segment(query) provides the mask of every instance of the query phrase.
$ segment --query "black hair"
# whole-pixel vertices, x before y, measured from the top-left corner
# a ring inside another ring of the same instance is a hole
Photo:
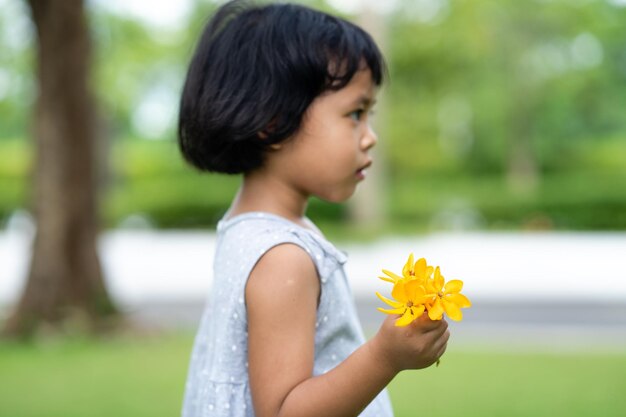
[[[373,40],[365,31],[350,22],[300,5],[290,4],[274,4],[253,7],[249,2],[236,0],[222,6],[208,23],[200,39],[189,67],[181,98],[178,131],[179,147],[186,160],[200,170],[232,174],[249,172],[262,165],[264,156],[270,146],[288,139],[298,130],[305,112],[314,99],[325,91],[342,89],[358,70],[369,67],[374,84],[381,85],[386,70],[385,63],[381,53]]]

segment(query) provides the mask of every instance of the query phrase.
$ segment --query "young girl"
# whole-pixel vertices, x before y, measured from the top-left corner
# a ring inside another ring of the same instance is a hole
[[[298,417],[365,416],[385,417],[393,415],[385,387],[400,370],[429,367],[444,353],[449,335],[445,321],[430,321],[426,314],[406,327],[394,327],[394,317],[386,320],[372,340],[364,341],[343,267],[347,257],[326,240],[305,214],[309,197],[314,196],[337,203],[350,198],[372,162],[369,151],[378,141],[369,124],[369,114],[384,73],[384,61],[370,35],[351,23],[302,6],[285,4],[254,7],[236,0],[221,7],[206,27],[191,62],[181,100],[178,141],[185,159],[201,170],[243,175],[242,185],[226,216],[219,222],[212,291],[194,345],[183,408],[183,417],[216,416]]]

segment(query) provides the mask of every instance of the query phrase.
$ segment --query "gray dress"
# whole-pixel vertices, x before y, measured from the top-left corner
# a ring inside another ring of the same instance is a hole
[[[317,313],[313,375],[320,375],[332,369],[348,357],[365,340],[357,317],[353,296],[349,287],[343,267],[347,257],[318,234],[278,216],[267,213],[254,212],[240,215],[218,223],[218,237],[214,265],[214,277],[209,299],[202,318],[192,353],[182,413],[183,417],[254,417],[247,367],[247,317],[244,296],[246,282],[252,269],[263,254],[276,245],[290,243],[300,246],[311,256],[320,278],[321,294]],[[359,415],[363,417],[388,417],[393,415],[388,394],[384,391]]]

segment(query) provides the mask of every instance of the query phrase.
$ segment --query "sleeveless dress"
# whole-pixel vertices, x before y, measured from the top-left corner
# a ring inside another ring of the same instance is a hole
[[[208,301],[203,314],[192,352],[182,412],[182,417],[254,417],[254,413],[247,371],[247,317],[244,299],[246,282],[251,271],[261,256],[274,246],[285,243],[291,243],[300,246],[311,256],[320,278],[321,294],[317,312],[313,376],[321,375],[332,369],[344,360],[365,341],[357,315],[352,294],[343,267],[347,257],[320,235],[281,217],[269,213],[253,212],[220,221],[217,228],[217,243],[214,264],[214,277]],[[382,391],[359,416],[364,417],[389,417],[393,415],[387,391]]]

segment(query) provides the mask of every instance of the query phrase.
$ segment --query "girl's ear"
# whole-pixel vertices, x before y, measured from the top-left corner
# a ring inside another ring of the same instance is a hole
[[[267,139],[271,133],[275,130],[277,121],[276,122],[276,118],[273,118],[268,124],[265,129],[257,133],[259,138],[263,140]]]
[[[265,131],[261,131],[257,133],[258,137],[262,140],[266,140],[269,136],[269,134]],[[281,149],[282,148],[282,144],[280,143],[276,143],[274,144],[270,144],[269,147],[272,150],[276,151]]]
[[[262,140],[267,140],[271,132],[271,129],[273,129],[274,123],[273,121],[265,130],[257,132],[257,136]],[[269,148],[274,151],[280,150],[282,148],[282,144],[279,143],[269,144]]]

